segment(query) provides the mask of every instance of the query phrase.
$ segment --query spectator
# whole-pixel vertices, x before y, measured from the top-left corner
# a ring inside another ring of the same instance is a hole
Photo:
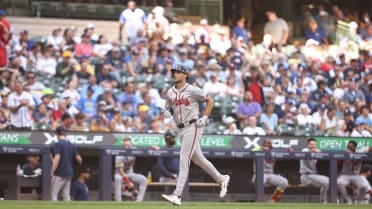
[[[240,98],[243,97],[243,88],[240,87],[236,85],[235,77],[234,76],[230,76],[226,78],[228,79],[227,80],[225,86],[225,93],[223,93],[227,96],[235,96]]]
[[[88,34],[84,33],[81,37],[81,43],[77,44],[74,49],[74,56],[78,59],[79,59],[83,56],[87,56],[85,57],[90,58],[94,55],[93,48],[93,47],[90,41],[90,37]]]
[[[115,132],[125,132],[127,131],[125,126],[123,122],[122,116],[119,108],[115,108],[114,110],[114,114],[112,120],[111,120],[109,125],[110,131]]]
[[[161,34],[167,35],[169,34],[167,34],[170,28],[168,27],[170,27],[168,19],[164,16],[164,8],[159,6],[156,6],[152,11],[154,19],[153,21],[154,21],[156,25],[158,30]]]
[[[1,107],[0,109],[0,130],[5,130],[9,128],[9,121],[8,117],[5,112]]]
[[[288,42],[287,41],[289,34],[289,29],[286,21],[281,18],[277,17],[277,13],[271,10],[266,12],[266,16],[268,17],[269,22],[266,23],[264,27],[264,34],[270,34],[272,38],[272,42],[275,44],[279,44],[284,45]]]
[[[261,115],[259,120],[259,124],[263,127],[266,133],[266,135],[276,135],[276,130],[278,123],[278,117],[274,112],[273,114],[274,108],[274,104],[267,104],[264,109],[264,111]]]
[[[108,127],[107,123],[108,123],[103,117],[99,116],[97,117],[91,121],[90,127],[90,131],[97,132],[110,132],[110,129]]]
[[[112,45],[107,39],[106,35],[102,34],[98,37],[97,43],[95,44],[93,49],[95,57],[99,58],[101,60],[105,60],[106,56],[111,49],[112,51],[113,46]]]
[[[123,10],[121,14],[120,13],[119,22],[120,23],[119,30],[119,41],[123,41],[122,37],[122,33],[123,27],[125,30],[125,35],[129,43],[133,42],[139,30],[143,30],[145,26],[146,17],[145,13],[142,9],[136,8],[136,4],[135,1],[130,0],[132,1],[128,1],[127,8],[128,9]]]
[[[262,90],[262,84],[265,79],[264,76],[264,74],[261,69],[260,69],[255,66],[252,66],[248,69],[250,70],[243,78],[244,86],[246,91],[250,91],[251,92],[253,97],[252,99],[259,104],[262,105],[264,104],[264,96]]]
[[[38,131],[39,130],[50,130],[52,126],[53,123],[51,115],[51,112],[46,105],[42,103],[42,104],[38,106],[37,110],[34,115],[35,124]]]
[[[244,101],[239,104],[237,108],[237,112],[236,113],[239,120],[243,120],[251,116],[255,116],[257,118],[261,115],[262,111],[261,107],[257,102],[253,101],[253,97],[251,92],[249,91],[247,91],[244,96]]]
[[[226,126],[226,129],[223,133],[223,134],[228,135],[240,135],[241,133],[241,132],[237,127],[235,123],[235,119],[232,117],[230,116],[226,118],[224,122],[225,122]]]
[[[92,86],[88,86],[86,93],[86,95],[81,97],[77,104],[77,107],[83,114],[85,118],[91,118],[97,111],[97,104],[96,99],[93,98],[93,95],[94,91]]]
[[[371,132],[368,131],[365,121],[361,118],[357,118],[355,122],[355,127],[351,133],[350,137],[372,137]]]
[[[54,50],[58,51],[62,48],[62,44],[63,40],[62,36],[60,36],[62,29],[61,27],[56,27],[52,30],[52,34],[47,38],[47,44],[51,44],[53,46]]]
[[[207,19],[201,19],[200,21],[200,25],[196,31],[195,33],[196,43],[202,43],[201,37],[203,37],[205,43],[209,43],[211,38],[211,32],[209,28],[208,21]]]
[[[79,174],[78,179],[75,180],[71,185],[71,189],[70,193],[71,197],[72,200],[81,201],[87,201],[89,196],[89,191],[88,187],[86,183],[89,179],[91,174],[90,175],[91,171],[88,167],[81,167],[78,172]]]
[[[133,82],[128,82],[124,84],[124,92],[121,93],[118,98],[119,102],[122,103],[125,101],[129,101],[131,104],[131,110],[135,112],[136,112],[138,102],[137,97],[136,99],[134,92],[135,94],[135,83]]]
[[[69,114],[65,112],[66,113],[63,113],[60,120],[60,124],[59,128],[63,128],[66,132],[67,129],[67,131],[71,130],[71,126],[74,124],[74,120],[73,117]]]
[[[284,106],[284,110],[280,112],[278,116],[279,120],[279,124],[283,124],[285,125],[294,127],[296,125],[297,121],[296,112],[297,110],[295,106],[295,101],[294,101],[291,99],[286,99],[285,102]]]
[[[121,82],[121,79],[120,74],[124,72],[125,63],[124,60],[124,56],[121,50],[118,46],[114,46],[110,52],[111,53],[108,53],[106,58],[105,61],[105,66],[106,64],[110,71],[110,75],[115,78],[117,82]]]
[[[10,117],[10,125],[11,129],[16,131],[27,130],[31,130],[32,121],[31,119],[31,115],[35,108],[35,104],[31,94],[23,90],[23,83],[20,81],[15,81],[14,91],[9,95],[8,106],[11,112]]]
[[[248,135],[266,135],[266,133],[262,128],[257,126],[257,120],[255,116],[248,116],[250,117],[246,118],[244,122],[247,123],[248,126],[244,128],[243,132],[241,133]]]
[[[77,84],[76,80],[69,80],[65,83],[67,83],[66,88],[62,93],[61,96],[61,98],[65,98],[67,97],[69,98],[72,105],[77,105],[77,104],[81,97],[78,91],[77,90]]]
[[[74,74],[74,65],[71,59],[72,54],[71,51],[64,51],[62,55],[62,61],[59,62],[56,67],[56,76],[59,77],[64,78],[71,79]]]
[[[52,177],[51,190],[51,201],[57,201],[59,193],[62,191],[62,196],[64,201],[71,201],[70,192],[71,179],[73,175],[73,161],[75,160],[80,164],[82,163],[82,159],[77,150],[76,147],[67,140],[65,130],[63,127],[58,127],[56,130],[56,134],[59,141],[54,145],[53,150],[54,155],[52,161],[51,173]]]
[[[110,73],[110,69],[109,65],[105,65],[107,64],[103,65],[100,71],[96,75],[97,81],[99,84],[104,83],[110,83],[114,88],[118,86],[118,81],[112,73],[111,71]],[[119,77],[120,79],[120,76]]]
[[[237,20],[236,24],[233,29],[233,38],[237,41],[239,37],[242,38],[243,42],[246,44],[248,44],[250,36],[250,34],[245,28],[245,18],[241,18]]]
[[[324,44],[328,44],[329,42],[327,37],[321,29],[322,28],[319,28],[317,23],[315,20],[311,20],[309,23],[309,27],[306,32],[305,37],[306,40],[312,39],[318,42],[319,43]]]
[[[88,81],[88,83],[84,84],[81,89],[80,94],[81,95],[87,95],[88,88],[91,88],[93,91],[92,99],[97,100],[97,99],[104,91],[103,87],[102,86],[97,84],[97,80],[95,75],[90,75]]]
[[[86,118],[84,114],[83,113],[79,113],[74,116],[75,118],[75,123],[72,125],[71,130],[72,131],[81,131],[88,132],[89,130],[89,128],[86,122],[85,123],[85,118]]]
[[[217,33],[219,34],[213,37],[212,38],[210,44],[211,49],[216,52],[222,53],[222,54],[226,52],[232,46],[230,40],[226,37],[225,33],[226,33],[224,29],[220,28]]]
[[[143,104],[138,106],[138,115],[134,120],[134,126],[135,126],[137,131],[141,132],[145,132],[149,130],[150,126],[150,125],[152,118],[149,113],[149,108],[147,105]]]
[[[210,80],[205,83],[203,88],[203,92],[207,95],[218,96],[224,96],[224,94],[226,87],[223,83],[217,80],[217,75],[215,72],[211,72],[210,76]]]
[[[121,190],[123,182],[130,188],[134,189],[135,185],[132,183],[139,184],[139,191],[135,202],[139,202],[143,201],[146,192],[147,186],[147,181],[146,177],[140,174],[134,172],[134,167],[136,158],[133,156],[121,156],[119,155],[115,157],[115,175],[114,177],[115,181],[114,185],[115,201],[122,201],[122,192]],[[132,149],[132,143],[130,138],[125,138],[122,140],[124,149]]]
[[[94,71],[93,67],[89,64],[89,59],[85,55],[81,57],[80,61],[80,65],[76,65],[75,68],[75,75],[78,81],[79,85],[80,86],[84,86],[82,85],[87,84],[90,76],[95,74]]]
[[[40,100],[44,90],[46,88],[42,82],[37,81],[37,77],[35,73],[30,71],[28,72],[27,72],[25,76],[26,78],[26,82],[24,85],[25,88],[29,90],[29,91],[35,98],[38,102]]]
[[[297,125],[306,127],[310,127],[310,126],[314,125],[313,117],[310,115],[311,111],[307,104],[305,103],[301,103],[299,107],[299,114],[297,116]]]
[[[356,119],[356,120],[360,119],[358,120],[363,120],[367,127],[366,127],[371,133],[372,131],[372,116],[369,111],[369,109],[367,105],[365,105],[361,107],[360,113],[361,113]]]
[[[349,80],[348,83],[348,87],[346,91],[344,92],[343,99],[346,102],[350,104],[352,104],[356,102],[356,99],[358,99],[362,101],[366,101],[365,98],[365,97],[362,91],[358,89],[356,89],[356,86],[355,81],[351,80]]]
[[[10,24],[5,17],[5,11],[2,9],[0,9],[0,68],[2,68],[6,66],[7,62],[6,58],[8,57],[7,54],[6,46],[8,43],[10,39]]]
[[[327,134],[331,136],[335,134],[335,130],[337,126],[338,120],[339,120],[336,115],[336,110],[332,107],[328,107],[327,113],[325,115],[321,120],[320,126],[320,130],[325,132]]]

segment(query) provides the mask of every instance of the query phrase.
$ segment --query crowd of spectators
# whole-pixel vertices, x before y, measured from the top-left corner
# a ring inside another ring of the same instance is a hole
[[[213,123],[227,128],[211,130],[216,133],[269,135],[290,134],[318,134],[334,136],[372,136],[372,27],[368,14],[349,23],[349,36],[340,37],[340,42],[335,43],[336,20],[346,20],[341,9],[334,5],[329,12],[322,6],[317,14],[305,13],[307,30],[304,41],[288,42],[289,28],[285,20],[272,11],[267,12],[268,21],[264,28],[263,42],[253,43],[250,32],[245,29],[245,18],[239,19],[231,30],[217,24],[209,25],[207,19],[202,19],[197,27],[188,22],[182,24],[170,23],[164,16],[164,9],[156,6],[151,14],[146,14],[131,1],[120,16],[120,33],[117,40],[108,40],[105,34],[95,34],[95,24],[90,23],[81,31],[77,27],[61,28],[56,26],[44,42],[32,39],[26,29],[15,35],[12,29],[8,49],[8,66],[0,72],[0,129],[53,130],[61,124],[68,130],[81,131],[164,133],[176,127],[172,119],[165,119],[162,110],[165,104],[164,94],[171,84],[170,67],[179,63],[192,69],[188,82],[200,87],[217,101],[212,119]]]

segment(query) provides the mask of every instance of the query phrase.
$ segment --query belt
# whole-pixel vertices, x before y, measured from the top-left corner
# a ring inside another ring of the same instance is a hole
[[[177,124],[177,127],[180,128],[180,129],[185,127],[196,122],[198,120],[195,119],[193,119],[187,122],[183,123],[181,123]]]

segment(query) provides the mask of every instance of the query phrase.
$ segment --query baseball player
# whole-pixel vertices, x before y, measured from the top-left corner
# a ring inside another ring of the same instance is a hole
[[[358,190],[362,190],[366,191],[368,186],[368,185],[364,184],[364,182],[360,176],[359,174],[360,174],[362,164],[362,160],[345,160],[343,163],[341,174],[338,178],[337,182],[339,191],[341,195],[345,200],[347,204],[352,204],[352,201],[350,197],[347,193],[346,186],[350,184],[355,185]],[[347,152],[350,153],[355,153],[357,147],[357,143],[352,140],[348,142],[347,147]],[[362,195],[363,197],[358,197],[358,199],[363,199],[364,195]]]
[[[223,198],[227,192],[227,188],[230,178],[228,175],[223,175],[217,171],[213,164],[205,158],[198,142],[202,135],[203,127],[207,125],[208,119],[213,107],[213,102],[212,98],[204,93],[200,88],[186,83],[189,76],[189,69],[182,65],[176,65],[171,70],[173,79],[175,84],[167,93],[167,99],[166,110],[164,113],[166,117],[170,117],[173,115],[174,120],[177,124],[179,137],[181,145],[180,152],[180,168],[175,191],[171,194],[167,195],[163,194],[161,198],[176,205],[181,205],[182,193],[184,189],[188,176],[191,160],[206,172],[217,182],[221,184],[220,198]],[[199,104],[206,101],[206,107],[202,117],[199,118]]]
[[[277,187],[273,194],[271,198],[271,202],[275,203],[280,198],[284,191],[288,186],[288,180],[285,178],[277,174],[274,174],[275,160],[274,158],[266,158],[264,162],[264,172],[263,176],[264,180],[264,184],[269,184]],[[261,149],[263,151],[270,151],[272,148],[272,140],[267,138],[263,140],[263,143]],[[252,182],[254,183],[256,179],[256,175],[257,174],[253,175]],[[254,173],[256,172],[255,163],[254,165]]]
[[[317,160],[315,159],[301,159],[300,162],[300,167],[299,171],[301,175],[300,180],[302,184],[306,184],[311,185],[315,187],[320,188],[320,202],[325,203],[327,203],[327,195],[329,188],[329,179],[327,176],[321,175],[318,174],[316,164],[317,166]],[[312,152],[319,153],[320,151],[317,147],[317,142],[315,138],[309,138],[307,141],[307,147],[302,150],[304,152]]]
[[[369,164],[364,164],[361,169],[360,177],[362,182],[365,187],[364,187],[358,191],[360,199],[359,198],[359,203],[362,204],[369,204],[370,198],[370,197],[372,194],[372,188],[368,181],[368,179],[372,174],[372,166]]]

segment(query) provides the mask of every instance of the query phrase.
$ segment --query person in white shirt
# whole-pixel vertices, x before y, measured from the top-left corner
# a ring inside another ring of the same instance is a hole
[[[355,122],[355,127],[351,134],[351,137],[370,137],[372,136],[370,132],[366,129],[366,125],[365,121],[361,118],[357,118]]]
[[[241,132],[236,126],[235,119],[232,117],[230,116],[226,118],[225,121],[227,128],[223,133],[225,135],[240,135],[241,133]]]
[[[31,94],[23,90],[23,83],[20,81],[16,81],[14,87],[14,92],[13,92],[9,95],[8,104],[8,108],[9,108],[11,112],[10,117],[10,125],[12,130],[31,130],[32,121],[31,118],[32,112],[33,112],[35,108],[35,104],[33,98]]]
[[[212,37],[210,44],[212,50],[219,53],[224,54],[225,54],[228,49],[231,48],[232,45],[228,37],[226,37],[225,32],[221,27],[218,31],[218,35]]]
[[[137,32],[140,30],[144,30],[145,29],[145,25],[146,17],[145,13],[142,9],[136,8],[136,2],[132,0],[128,2],[128,8],[124,10],[123,11],[120,15],[119,20],[120,25],[119,26],[119,40],[122,41],[122,31],[124,27],[125,29],[125,34],[127,38],[128,43],[129,42],[137,36]]]
[[[225,84],[224,84],[217,80],[217,74],[214,72],[213,71],[210,75],[210,80],[205,83],[203,88],[203,92],[204,92],[208,95],[216,95],[223,96],[226,88]]]
[[[200,26],[196,31],[195,35],[196,41],[197,43],[201,43],[200,37],[203,36],[204,36],[204,38],[206,43],[209,43],[210,39],[210,34],[211,32],[208,25],[208,20],[206,19],[201,19],[200,22]]]
[[[297,124],[301,126],[304,126],[313,125],[314,123],[313,117],[310,114],[311,110],[310,109],[306,103],[302,103],[299,107],[299,114],[297,116]]]
[[[55,50],[60,50],[62,46],[63,39],[61,35],[60,36],[62,29],[61,27],[57,27],[55,28],[54,28],[51,35],[49,36],[48,36],[47,40],[47,44],[51,44]]]
[[[251,116],[247,119],[248,121],[248,126],[244,128],[243,133],[243,134],[248,135],[266,135],[265,130],[264,132],[263,128],[259,127],[256,126],[257,122],[257,120],[255,116]]]
[[[37,60],[36,67],[36,71],[42,73],[48,74],[49,75],[54,76],[56,72],[56,68],[57,64],[56,60],[47,49],[44,52],[44,56]]]
[[[30,71],[28,72],[27,72],[25,76],[26,78],[26,83],[24,83],[24,87],[28,89],[29,93],[31,93],[36,100],[39,102],[44,93],[43,92],[46,87],[45,87],[43,83],[37,81],[37,77],[35,73]]]

